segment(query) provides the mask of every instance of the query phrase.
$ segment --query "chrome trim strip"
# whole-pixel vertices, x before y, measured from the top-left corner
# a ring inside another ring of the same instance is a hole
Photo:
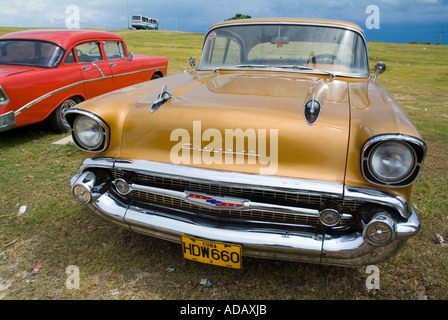
[[[166,196],[175,199],[183,200],[185,201],[188,195],[186,192],[180,192],[178,191],[159,188],[146,186],[135,184],[130,184],[130,192],[134,191],[138,191],[157,195]]]
[[[52,91],[38,98],[37,98],[30,102],[25,105],[16,111],[15,112],[16,117],[26,110],[38,103],[58,93],[76,86],[79,85],[89,82],[97,80],[98,79],[91,79],[93,80],[89,80],[77,82],[60,88]]]
[[[200,68],[199,66],[195,69],[198,71],[211,71],[216,72],[221,70],[226,71],[251,71],[264,72],[268,71],[288,73],[308,74],[315,75],[330,75],[331,76],[329,71],[316,69],[315,70],[299,69],[293,69],[277,68],[274,66],[268,68],[264,67],[258,69],[255,66],[253,69],[243,68],[233,68],[232,66],[218,67],[207,69],[209,68]],[[355,74],[339,72],[331,72],[331,74],[334,74],[335,76],[362,79],[368,78],[369,76],[361,74]],[[330,78],[333,80],[335,78]]]
[[[381,135],[375,136],[369,139],[364,145],[362,150],[362,154],[364,154],[366,150],[370,145],[381,142],[385,141],[390,140],[402,141],[414,144],[420,147],[424,153],[426,153],[427,147],[424,141],[412,136],[401,134],[383,134]]]
[[[128,75],[135,74],[143,72],[150,71],[154,70],[159,71],[159,69],[163,69],[167,67],[165,66],[158,66],[160,67],[156,67],[147,69],[143,69],[135,71],[124,73],[116,75],[114,75],[114,77],[118,77]]]
[[[98,81],[110,78],[118,77],[132,74],[155,70],[157,71],[160,69],[165,68],[165,66],[160,66],[162,67],[157,67],[146,69],[139,70],[131,72],[110,76],[105,77],[103,73],[100,71],[103,76],[104,77],[98,78],[85,80],[81,81],[59,88],[48,93],[28,103],[16,111],[14,112],[16,117],[26,110],[38,103],[58,93],[76,86],[81,85],[87,83]],[[98,68],[98,66],[92,63],[94,65]]]
[[[349,186],[345,186],[344,199],[349,200],[361,201],[366,202],[373,202],[381,204],[387,206],[391,207],[398,211],[402,217],[407,218],[411,215],[412,209],[406,200],[406,199],[401,196],[392,194],[381,190],[362,187]]]
[[[91,64],[97,68],[97,69],[100,73],[102,77],[102,78],[106,78],[104,74],[100,67],[93,62]],[[112,75],[113,76],[108,76],[107,78],[111,78],[114,76]]]
[[[230,22],[228,23],[222,23],[216,26],[213,26],[208,29],[207,34],[211,31],[218,28],[232,26],[242,26],[262,24],[269,25],[303,25],[308,26],[327,27],[343,29],[349,30],[357,33],[363,37],[365,45],[366,41],[365,34],[361,31],[355,28],[349,26],[330,23],[322,23],[304,22],[290,21],[292,22],[284,21],[253,21],[255,22],[247,21],[249,22],[235,23]],[[204,44],[205,42],[207,37],[205,37]]]
[[[82,173],[90,168],[94,167],[97,168],[110,169],[114,167],[114,164],[116,159],[115,158],[105,157],[98,157],[96,158],[87,158],[83,160],[80,166],[79,172]]]
[[[281,190],[289,192],[310,195],[320,195],[325,194],[330,196],[339,197],[343,196],[343,184],[330,182],[308,180],[295,178],[254,174],[226,171],[220,171],[187,166],[173,165],[175,164],[141,160],[121,159],[117,159],[114,164],[114,169],[121,170],[127,170],[145,174],[151,174],[164,177],[176,178],[199,182],[205,181],[219,183],[224,185],[233,186],[237,185],[242,188],[247,187],[264,190],[279,191]]]
[[[266,203],[263,203],[248,201],[242,210],[261,210],[269,212],[275,212],[290,215],[295,215],[319,218],[319,210],[313,209],[295,207],[278,205],[274,205]]]

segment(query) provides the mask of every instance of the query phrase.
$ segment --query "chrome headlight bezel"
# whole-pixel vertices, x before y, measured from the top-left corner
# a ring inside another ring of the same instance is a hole
[[[79,148],[84,151],[93,152],[101,152],[106,150],[109,144],[110,131],[108,126],[101,118],[96,115],[92,113],[87,111],[74,108],[67,111],[64,115],[71,128],[72,135],[75,145]],[[89,124],[91,129],[95,129],[96,132],[91,131],[97,135],[97,140],[93,143],[89,144],[81,135],[79,124],[79,122],[85,120],[84,129],[85,130],[89,129]]]
[[[362,150],[361,161],[361,167],[364,178],[370,182],[377,185],[392,187],[403,187],[411,185],[415,180],[420,172],[426,152],[426,146],[424,142],[417,138],[400,134],[388,134],[373,137],[366,142]],[[403,166],[402,173],[395,176],[391,176],[387,177],[384,173],[388,168],[382,173],[378,169],[379,164],[373,159],[382,151],[391,156],[395,162]],[[404,157],[409,157],[405,161]],[[387,152],[383,151],[388,148]]]
[[[8,95],[7,95],[5,90],[3,89],[1,85],[0,86],[0,106],[3,105],[4,105],[8,104],[10,100],[9,99]]]

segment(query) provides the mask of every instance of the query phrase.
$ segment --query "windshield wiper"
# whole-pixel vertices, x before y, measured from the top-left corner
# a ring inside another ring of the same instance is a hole
[[[258,68],[269,68],[272,66],[268,65],[264,65],[252,64],[241,64],[237,65],[234,65],[234,67],[241,68],[251,68],[249,67]]]
[[[274,68],[293,69],[302,70],[313,71],[321,74],[325,74],[330,76],[330,79],[335,79],[335,74],[331,72],[327,71],[299,65],[275,65],[273,66],[269,65],[251,64],[237,64],[239,65],[229,66],[225,66],[214,68],[214,72],[225,69],[238,68]]]
[[[213,71],[216,72],[220,71],[221,70],[226,70],[238,68],[271,68],[272,66],[267,65],[249,64],[238,64],[240,65],[227,66],[223,66],[214,68]]]
[[[334,73],[327,71],[304,66],[298,65],[281,65],[279,66],[273,66],[276,68],[282,68],[295,69],[302,70],[313,71],[329,75],[331,79],[334,79],[336,77]]]

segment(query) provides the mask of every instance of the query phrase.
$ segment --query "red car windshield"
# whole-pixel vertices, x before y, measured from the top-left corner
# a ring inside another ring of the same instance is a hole
[[[7,40],[0,40],[0,65],[4,64],[11,65],[18,65],[42,67],[50,68],[58,66],[63,56],[65,51],[57,45],[53,43],[36,40],[13,40],[9,39]]]

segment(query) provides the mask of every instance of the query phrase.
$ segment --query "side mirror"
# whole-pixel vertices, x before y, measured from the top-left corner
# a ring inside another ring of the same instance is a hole
[[[374,68],[375,74],[373,78],[374,79],[376,79],[377,78],[379,74],[381,74],[386,70],[386,66],[385,63],[381,62],[378,62],[375,66]]]
[[[195,57],[191,56],[189,59],[189,63],[191,67],[192,67],[195,72],[196,70],[196,61]]]
[[[130,51],[128,54],[128,60],[132,61],[133,59],[133,55]]]

